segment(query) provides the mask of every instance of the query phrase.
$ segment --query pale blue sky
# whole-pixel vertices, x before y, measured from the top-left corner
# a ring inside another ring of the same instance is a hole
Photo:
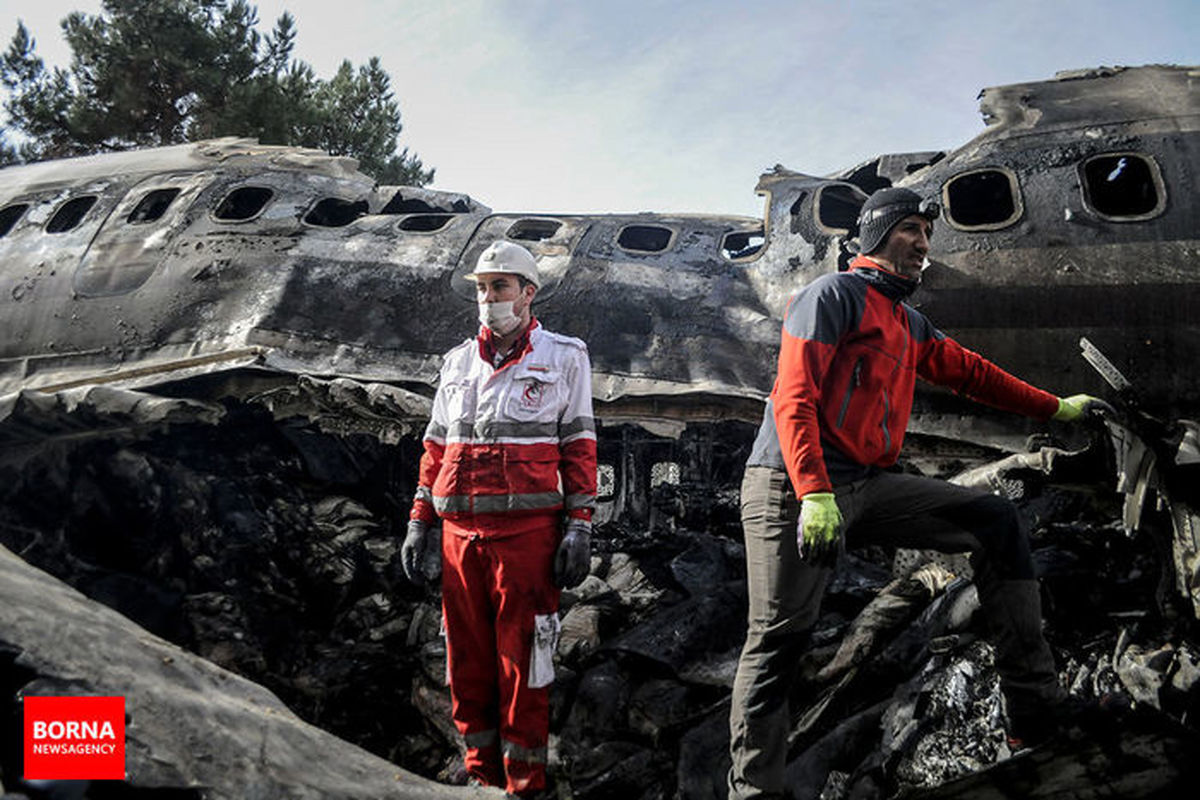
[[[1195,0],[1030,0],[905,3],[876,0],[612,1],[422,0],[266,0],[257,3],[263,33],[286,8],[298,19],[297,54],[327,78],[344,57],[358,64],[377,54],[392,77],[405,128],[400,141],[438,171],[434,187],[465,192],[498,210],[529,212],[685,211],[759,215],[762,203],[752,191],[760,173],[776,165],[823,175],[889,152],[947,149],[961,145],[983,129],[976,97],[987,86],[1051,78],[1056,71],[1103,65],[1200,64],[1200,3]],[[20,17],[38,40],[38,51],[49,63],[66,63],[57,23],[71,9],[96,12],[99,1],[20,0],[6,4],[0,35],[6,44]]]

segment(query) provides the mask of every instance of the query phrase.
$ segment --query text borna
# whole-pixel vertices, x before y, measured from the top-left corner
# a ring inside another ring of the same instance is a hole
[[[32,738],[36,740],[41,739],[61,740],[65,739],[78,740],[117,739],[110,721],[47,721],[38,720],[33,722]]]

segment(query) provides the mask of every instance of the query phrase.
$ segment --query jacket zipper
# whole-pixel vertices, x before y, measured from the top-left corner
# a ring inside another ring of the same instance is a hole
[[[844,422],[853,392],[860,385],[862,365],[863,360],[861,357],[855,361],[850,384],[847,389],[840,410],[837,422],[837,427],[842,428]]]

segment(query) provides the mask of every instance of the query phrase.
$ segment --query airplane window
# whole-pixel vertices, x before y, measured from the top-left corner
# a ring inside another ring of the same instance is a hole
[[[324,227],[344,227],[368,212],[369,205],[366,200],[353,201],[336,198],[325,198],[316,203],[304,218],[304,222],[312,225]]]
[[[435,232],[444,228],[454,219],[454,215],[444,214],[413,214],[402,219],[398,224],[399,230],[411,232],[421,232],[428,233]]]
[[[528,241],[539,241],[552,238],[562,225],[560,221],[536,219],[520,219],[510,227],[506,233],[507,238]]]
[[[760,230],[752,232],[734,232],[726,234],[722,241],[722,255],[729,260],[745,259],[757,255],[761,250],[765,241],[764,233]]]
[[[213,214],[217,219],[227,221],[242,221],[250,219],[262,211],[273,196],[273,190],[263,187],[241,187],[229,193],[220,203]]]
[[[673,231],[669,228],[645,225],[628,225],[621,230],[617,242],[619,246],[627,250],[646,252],[657,252],[665,250],[670,244],[673,237]]]
[[[153,221],[161,218],[180,191],[180,188],[157,189],[146,194],[129,215],[127,219],[128,223],[143,223]]]
[[[24,213],[28,208],[28,204],[12,204],[0,210],[0,237],[7,235],[16,224]]]
[[[823,227],[836,231],[850,231],[855,227],[860,209],[866,199],[866,195],[853,187],[840,185],[828,185],[821,188],[817,205],[817,219]]]
[[[1091,207],[1100,215],[1115,219],[1142,219],[1160,210],[1162,205],[1162,197],[1159,191],[1160,179],[1154,162],[1145,157],[1129,153],[1100,155],[1087,160],[1082,166],[1085,197]]]
[[[963,229],[997,229],[1015,222],[1020,216],[1022,210],[1015,179],[1008,171],[997,169],[983,169],[961,174],[951,179],[944,187],[944,195],[947,217],[954,226]]]
[[[790,228],[790,233],[800,233],[802,229],[802,210],[804,202],[808,195],[808,191],[801,191],[797,198],[790,208],[791,223]]]
[[[66,232],[78,226],[88,212],[97,200],[97,196],[85,196],[72,199],[64,203],[47,223],[45,229],[49,233],[59,233]]]

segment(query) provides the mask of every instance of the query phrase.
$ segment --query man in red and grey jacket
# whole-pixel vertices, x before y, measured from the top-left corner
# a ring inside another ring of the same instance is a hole
[[[730,798],[782,797],[789,725],[787,696],[797,659],[803,651],[843,536],[855,544],[876,542],[902,547],[970,553],[982,609],[990,624],[1013,737],[1032,737],[1047,713],[1064,698],[1042,630],[1040,600],[1028,539],[1012,503],[1003,498],[929,478],[888,471],[900,454],[918,377],[992,406],[1040,419],[1074,420],[1104,404],[1084,394],[1062,399],[1025,383],[944,335],[904,300],[918,286],[938,208],[906,188],[887,188],[872,194],[859,214],[859,254],[847,272],[823,275],[799,291],[785,311],[777,375],[740,489],[749,591],[749,625],[734,684],[731,711]]]
[[[446,353],[425,439],[418,484],[401,556],[407,577],[419,583],[427,578],[426,563],[438,564],[436,522],[441,517],[441,583],[453,720],[466,745],[465,764],[471,783],[503,787],[513,795],[532,796],[545,787],[549,686],[554,676],[552,660],[558,637],[560,587],[575,587],[586,575],[589,566],[591,519],[596,493],[596,443],[588,352],[582,341],[546,331],[531,314],[531,304],[540,285],[537,263],[528,249],[499,240],[483,251],[469,279],[475,281],[481,325],[478,335]]]

